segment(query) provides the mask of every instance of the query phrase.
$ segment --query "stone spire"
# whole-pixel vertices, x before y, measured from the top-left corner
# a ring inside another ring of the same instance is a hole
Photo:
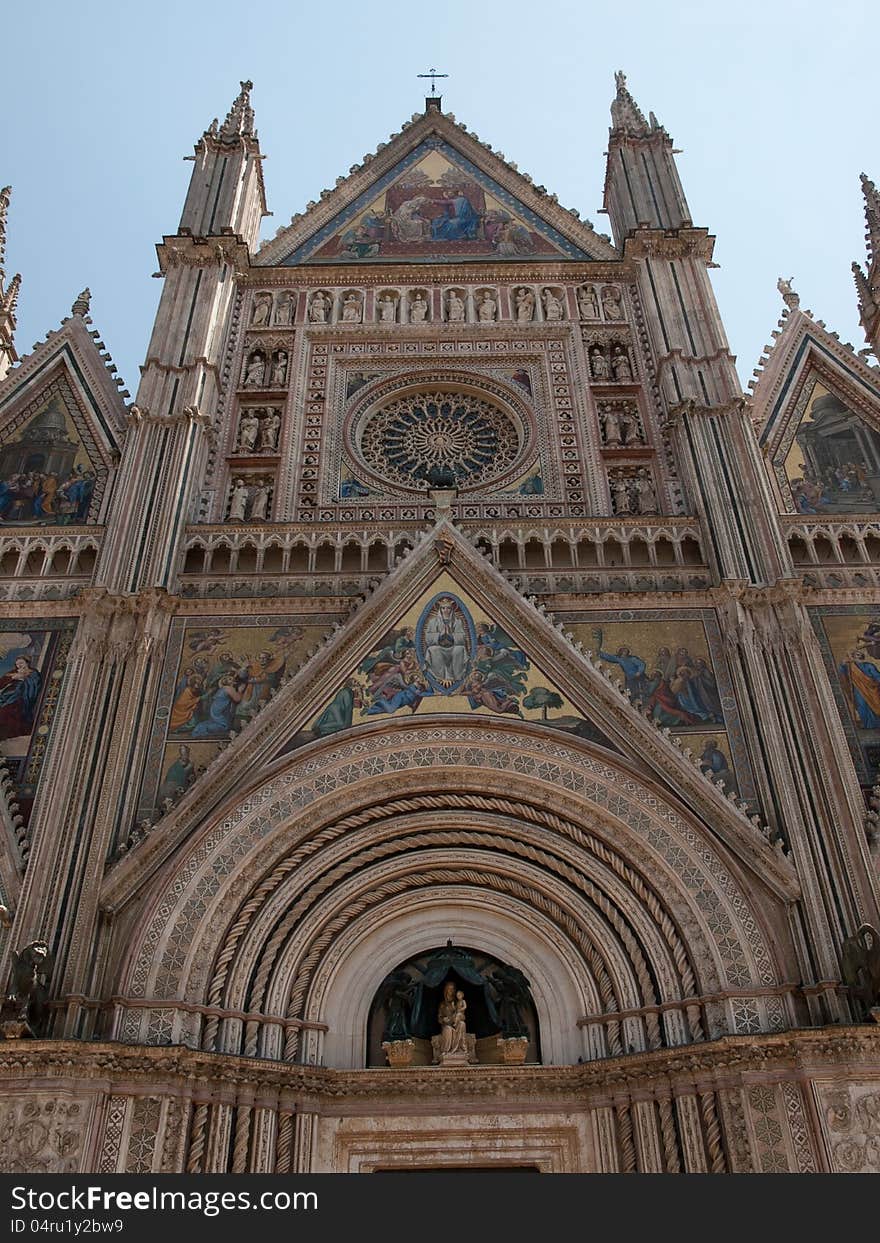
[[[194,169],[180,221],[179,232],[204,237],[231,233],[242,238],[252,251],[258,243],[260,220],[267,214],[261,164],[262,159],[254,123],[254,111],[249,100],[253,82],[244,81],[222,125],[215,119],[196,144],[194,160]]]
[[[607,157],[604,208],[609,216],[616,245],[620,246],[632,231],[644,228],[671,230],[691,227],[690,213],[678,175],[671,138],[652,112],[647,120],[627,88],[625,74],[619,70],[615,75],[616,94],[611,106],[611,124]]]
[[[18,359],[14,344],[14,335],[16,327],[16,307],[21,284],[21,275],[15,274],[5,289],[5,255],[8,211],[11,195],[11,187],[7,186],[0,189],[0,381],[5,376],[9,369]]]
[[[863,172],[860,177],[865,202],[867,270],[863,270],[857,262],[853,262],[852,270],[858,296],[860,319],[868,341],[875,352],[880,346],[880,195],[874,182]]]
[[[618,70],[615,74],[616,95],[611,105],[612,132],[622,132],[636,136],[648,134],[651,127],[626,86],[626,74]],[[652,114],[655,128],[660,128],[657,124]]]
[[[219,130],[219,138],[227,140],[236,139],[242,137],[256,138],[254,127],[254,112],[250,102],[250,93],[253,88],[253,82],[249,80],[240,82],[241,89]]]

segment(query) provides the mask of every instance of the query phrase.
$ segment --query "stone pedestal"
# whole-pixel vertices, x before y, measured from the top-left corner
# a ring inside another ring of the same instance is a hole
[[[412,1038],[400,1040],[382,1042],[382,1048],[385,1053],[388,1065],[393,1068],[403,1068],[413,1065],[415,1046]]]
[[[498,1037],[496,1043],[497,1050],[500,1055],[499,1059],[502,1064],[509,1065],[520,1065],[524,1064],[528,1050],[529,1040],[527,1036],[521,1037]]]
[[[467,1033],[465,1037],[466,1045],[466,1051],[443,1053],[440,1050],[443,1035],[437,1034],[432,1037],[433,1060],[435,1064],[443,1066],[464,1066],[477,1063],[476,1048],[476,1040],[473,1034]]]

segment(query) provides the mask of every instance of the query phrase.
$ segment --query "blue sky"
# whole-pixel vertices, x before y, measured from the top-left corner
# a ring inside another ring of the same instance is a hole
[[[93,320],[133,394],[159,294],[154,244],[176,229],[191,166],[181,161],[213,116],[223,116],[244,77],[251,77],[270,208],[263,235],[268,237],[423,106],[425,84],[414,76],[433,64],[451,75],[443,84],[444,108],[596,224],[600,232],[610,231],[600,208],[614,69],[623,68],[640,107],[653,110],[683,151],[678,164],[694,221],[717,235],[715,288],[744,385],[780,313],[776,277],[792,277],[803,303],[859,349],[863,346],[849,264],[865,255],[860,170],[880,180],[875,84],[869,65],[876,28],[876,7],[865,0],[717,4],[631,0],[622,4],[545,0],[541,3],[447,0],[442,5],[282,2],[189,4],[45,0],[4,16],[6,122],[0,160],[0,184],[13,183],[6,270],[23,272],[17,345],[24,353],[65,315],[81,287],[91,286]]]

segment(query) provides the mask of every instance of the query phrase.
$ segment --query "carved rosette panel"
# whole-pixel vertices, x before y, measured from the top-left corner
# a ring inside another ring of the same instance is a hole
[[[125,1169],[126,1173],[148,1173],[153,1170],[155,1149],[156,1150],[161,1108],[161,1099],[154,1097],[145,1097],[134,1100]]]
[[[0,1173],[71,1173],[80,1171],[87,1128],[89,1109],[87,1103],[48,1094],[6,1096],[0,1107]]]
[[[815,1088],[821,1121],[832,1170],[841,1173],[880,1173],[880,1081],[863,1084],[816,1083]]]
[[[811,1138],[810,1128],[801,1088],[796,1083],[787,1082],[780,1084],[755,1084],[744,1090],[744,1096],[755,1169],[764,1173],[815,1172],[818,1168]]]

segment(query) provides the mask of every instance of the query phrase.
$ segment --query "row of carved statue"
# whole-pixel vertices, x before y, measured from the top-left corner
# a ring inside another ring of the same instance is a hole
[[[256,389],[279,388],[286,386],[288,373],[288,352],[281,348],[271,352],[256,347],[246,354],[242,374],[242,387]],[[595,381],[633,382],[633,368],[627,347],[619,341],[611,341],[604,345],[595,344],[588,349],[591,375]],[[491,290],[482,290],[480,294],[481,300],[475,305],[479,322],[496,322],[498,303]],[[466,307],[455,291],[449,291],[457,300],[457,304],[449,307],[451,320],[460,317],[464,323]]]
[[[660,510],[657,490],[649,468],[629,465],[613,468],[608,472],[613,514],[622,516],[659,514]],[[231,480],[225,519],[232,523],[269,521],[275,480],[265,475],[254,476],[243,473],[234,476]],[[631,440],[627,444],[637,445],[641,441]],[[620,441],[613,447],[627,447]]]
[[[625,317],[622,292],[618,285],[582,285],[574,291],[576,311],[570,306],[566,289],[560,286],[533,287],[520,285],[511,291],[510,316],[516,323],[557,322],[573,317],[586,321],[621,322]],[[447,322],[495,322],[504,317],[498,289],[483,287],[471,290],[457,287],[445,290],[440,301],[439,317]],[[407,290],[387,289],[378,292],[375,299],[374,322],[387,325],[402,323],[420,324],[438,318],[429,289],[420,288]],[[338,293],[318,289],[308,296],[306,316],[309,324],[364,323],[366,300],[363,290],[349,289]],[[254,297],[251,321],[252,328],[290,327],[295,321],[297,294],[284,289],[273,294],[268,291],[257,292]]]

